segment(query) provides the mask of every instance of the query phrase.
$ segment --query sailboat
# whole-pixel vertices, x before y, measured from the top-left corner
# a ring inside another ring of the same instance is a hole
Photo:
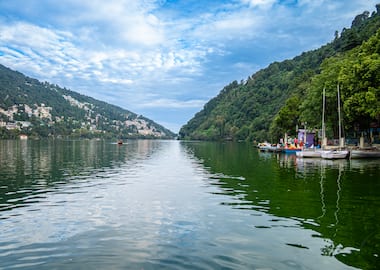
[[[296,152],[296,156],[300,158],[320,158],[321,156],[322,151],[320,149],[316,149],[314,146],[313,148],[309,148],[303,149],[300,151]]]
[[[299,158],[320,158],[322,153],[322,150],[314,147],[312,148],[305,148],[300,151],[296,152],[296,156]],[[326,141],[325,140],[325,126],[324,122],[325,104],[325,86],[323,89],[322,109],[322,142]],[[305,130],[305,138],[307,138],[306,135],[306,127]]]
[[[380,158],[380,150],[375,147],[371,147],[369,148],[364,148],[366,149],[361,148],[357,149],[352,149],[351,152],[350,158],[354,159],[359,158]]]
[[[339,83],[337,86],[338,111],[338,122],[339,142],[339,149],[336,149],[328,151],[326,150],[321,152],[321,157],[325,159],[344,159],[348,157],[349,155],[349,151],[345,149],[341,149],[344,147],[344,138],[342,138],[341,118],[340,103],[340,98]]]
[[[321,157],[325,159],[344,159],[348,157],[349,153],[349,151],[348,150],[334,149],[335,150],[324,151],[321,153]]]
[[[380,158],[380,149],[374,146],[369,146],[365,147],[364,144],[364,137],[363,132],[360,138],[360,140],[359,147],[351,148],[350,154],[350,158],[352,159],[371,158]]]

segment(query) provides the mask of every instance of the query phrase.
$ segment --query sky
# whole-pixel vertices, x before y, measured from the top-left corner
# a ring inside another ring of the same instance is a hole
[[[355,16],[366,11],[374,12],[378,0],[149,0],[0,0],[0,64],[21,72],[30,77],[49,82],[145,116],[176,133],[185,124],[228,84],[235,80],[240,82],[273,62],[292,58],[304,52],[315,49],[333,40],[335,32],[350,27]]]

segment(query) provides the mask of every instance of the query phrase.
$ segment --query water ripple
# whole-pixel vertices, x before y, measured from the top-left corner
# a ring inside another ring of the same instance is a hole
[[[349,174],[355,174],[356,170],[342,174],[340,190],[336,190],[336,173],[340,165],[333,164],[324,172],[320,167],[304,163],[297,165],[293,159],[278,161],[278,156],[268,159],[261,159],[250,152],[250,148],[237,144],[233,147],[222,144],[194,143],[189,145],[179,142],[133,141],[121,148],[116,145],[87,142],[57,142],[28,149],[25,153],[5,153],[6,160],[0,173],[4,177],[0,187],[0,268],[57,269],[129,269],[318,269],[350,269],[339,260],[339,256],[362,255],[362,249],[376,245],[377,234],[362,234],[359,243],[365,243],[357,249],[354,237],[345,239],[347,221],[343,215],[360,207],[365,226],[376,230],[376,224],[370,222],[377,210],[372,205],[376,206],[377,182],[347,178]],[[355,189],[348,190],[344,188],[356,181],[361,184]],[[9,160],[25,164],[23,171]],[[354,208],[349,204],[347,194],[353,196]],[[328,178],[321,179],[320,171],[327,173]],[[366,214],[365,202],[371,210]],[[369,189],[372,196],[363,196]],[[376,175],[376,170],[372,169],[370,175]],[[371,189],[361,188],[367,183]],[[343,246],[339,241],[350,241]]]

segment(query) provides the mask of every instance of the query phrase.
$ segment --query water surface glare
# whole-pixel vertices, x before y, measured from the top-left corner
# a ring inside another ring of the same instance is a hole
[[[380,263],[380,160],[344,160],[340,161],[298,160],[292,155],[260,154],[251,144],[191,142],[144,140],[132,140],[121,146],[107,141],[60,141],[0,141],[0,269],[262,269],[377,269]]]

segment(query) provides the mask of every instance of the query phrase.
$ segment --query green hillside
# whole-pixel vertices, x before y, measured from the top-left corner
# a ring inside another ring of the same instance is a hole
[[[341,33],[336,32],[334,40],[318,49],[304,53],[290,60],[272,63],[268,67],[257,72],[244,81],[239,82],[235,81],[224,87],[218,95],[212,99],[185,125],[181,129],[179,133],[181,139],[213,140],[270,140],[275,141],[286,132],[295,134],[296,126],[301,126],[306,122],[310,128],[320,128],[322,99],[322,90],[326,86],[328,105],[328,116],[327,123],[329,135],[334,136],[337,130],[335,113],[330,113],[336,110],[336,91],[338,82],[342,90],[342,97],[344,121],[346,131],[367,129],[371,125],[379,125],[380,117],[379,107],[380,93],[379,87],[380,83],[379,45],[380,9],[380,3],[376,11],[371,14],[367,11],[355,17],[350,29],[343,29]]]
[[[118,107],[52,84],[27,77],[0,64],[0,138],[17,138],[19,134],[25,134],[36,138],[43,137],[99,138],[174,138],[173,133],[160,125],[144,117]]]

